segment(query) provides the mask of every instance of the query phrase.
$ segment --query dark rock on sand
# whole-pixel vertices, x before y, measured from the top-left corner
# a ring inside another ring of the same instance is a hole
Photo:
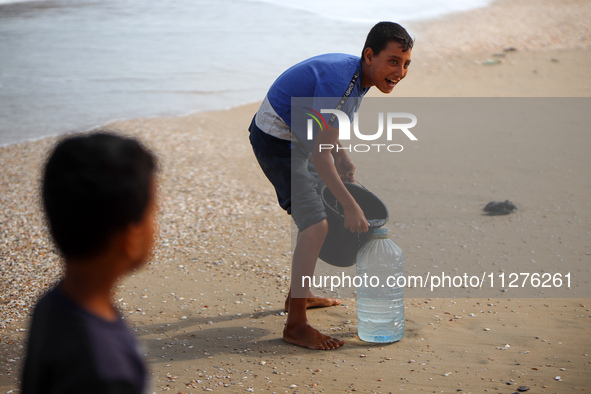
[[[492,216],[509,214],[515,212],[517,208],[511,201],[507,200],[503,202],[497,202],[493,201],[488,203],[483,210]]]

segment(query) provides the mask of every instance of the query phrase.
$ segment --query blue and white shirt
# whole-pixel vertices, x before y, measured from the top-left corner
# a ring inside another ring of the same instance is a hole
[[[305,130],[292,130],[292,98],[296,97],[315,98],[334,98],[334,100],[319,100],[310,105],[319,112],[321,108],[327,109],[327,103],[333,109],[337,107],[339,101],[344,95],[356,72],[360,72],[347,102],[340,110],[349,115],[351,121],[354,112],[356,112],[360,104],[360,98],[364,96],[370,88],[362,88],[361,65],[361,58],[351,55],[334,53],[321,55],[305,60],[293,66],[280,75],[270,88],[263,102],[256,115],[255,121],[258,128],[275,137],[286,140],[293,140],[292,131],[296,138],[301,141],[306,139]]]

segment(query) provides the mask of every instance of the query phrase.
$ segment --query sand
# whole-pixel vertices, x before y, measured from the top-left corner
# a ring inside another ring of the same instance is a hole
[[[366,344],[356,337],[356,300],[343,298],[343,306],[309,311],[311,324],[348,342],[341,350],[327,352],[313,351],[289,345],[280,340],[285,318],[283,304],[290,281],[290,219],[275,203],[274,191],[258,167],[247,141],[247,128],[258,102],[229,110],[195,114],[184,117],[128,120],[107,125],[111,129],[141,137],[158,155],[163,169],[160,178],[160,238],[153,257],[144,269],[123,280],[113,296],[144,346],[154,392],[196,393],[204,391],[269,392],[515,392],[522,385],[534,392],[563,393],[591,390],[591,301],[587,298],[406,298],[406,337],[400,342],[387,346]],[[389,224],[395,242],[405,250],[408,267],[430,260],[477,262],[487,256],[517,263],[531,259],[560,267],[560,258],[588,266],[590,257],[590,162],[586,154],[591,142],[586,134],[553,150],[551,137],[514,133],[509,141],[464,139],[457,151],[424,147],[415,158],[404,155],[391,180],[400,184]],[[410,73],[392,95],[399,97],[589,97],[591,92],[591,1],[530,1],[497,1],[493,6],[413,26],[418,38]],[[1,176],[0,289],[0,392],[17,392],[29,311],[38,295],[59,278],[59,261],[43,227],[36,191],[42,161],[54,138],[0,147]],[[512,198],[520,210],[503,218],[483,216],[481,209],[489,200]],[[359,178],[367,177],[367,169],[358,163]],[[502,146],[504,152],[499,158],[489,153]],[[527,149],[535,137],[537,149]],[[444,139],[435,139],[431,144],[445,144]],[[516,165],[518,159],[531,165]]]

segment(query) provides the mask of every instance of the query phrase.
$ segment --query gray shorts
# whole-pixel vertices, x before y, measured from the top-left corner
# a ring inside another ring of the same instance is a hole
[[[270,135],[259,129],[253,119],[249,129],[251,144],[256,157],[263,171],[276,190],[277,198],[281,207],[291,215],[300,231],[327,218],[320,192],[324,185],[310,160],[310,155],[297,145]]]
[[[291,163],[291,182],[292,204],[292,216],[297,226],[300,231],[327,218],[327,216],[321,196],[321,191],[324,186],[324,183],[318,174],[310,159],[310,155],[304,152],[298,147],[292,148]]]

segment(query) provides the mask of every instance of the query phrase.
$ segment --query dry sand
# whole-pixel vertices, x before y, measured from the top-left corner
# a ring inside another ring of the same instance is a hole
[[[280,340],[285,317],[283,303],[288,288],[290,265],[290,220],[274,202],[274,191],[263,176],[250,151],[246,129],[258,103],[230,110],[195,114],[186,117],[130,120],[109,125],[112,129],[141,137],[161,157],[160,240],[154,256],[144,269],[121,282],[114,297],[145,347],[154,391],[194,393],[203,391],[442,392],[513,392],[525,385],[533,392],[567,393],[591,390],[591,303],[590,299],[420,298],[406,300],[406,337],[398,343],[385,346],[367,344],[356,338],[356,307],[354,299],[344,299],[344,306],[309,311],[312,325],[346,340],[347,344],[337,351],[321,352],[294,347]],[[589,265],[591,213],[587,198],[591,190],[590,163],[584,152],[591,147],[589,135],[580,138],[577,151],[557,150],[550,178],[538,169],[519,174],[528,182],[511,182],[496,187],[488,177],[494,164],[495,179],[514,178],[514,161],[489,159],[463,166],[466,157],[435,152],[428,163],[410,163],[418,175],[412,186],[402,185],[394,228],[409,230],[392,237],[406,251],[409,265],[427,258],[453,241],[453,247],[439,257],[457,259],[456,249],[464,235],[453,224],[479,225],[482,243],[469,245],[477,255],[514,254],[517,264],[523,252],[553,250],[553,235],[561,238],[555,245],[565,257]],[[493,6],[416,26],[417,40],[410,76],[394,91],[396,96],[468,97],[477,96],[589,97],[591,92],[591,1],[543,1],[498,1]],[[43,228],[36,192],[41,163],[54,138],[0,148],[0,226],[0,255],[2,279],[0,286],[0,391],[17,392],[28,313],[37,296],[59,278],[59,262]],[[510,216],[493,218],[480,215],[485,191],[469,192],[461,204],[469,210],[454,209],[460,193],[430,192],[437,176],[451,184],[476,175],[489,191],[520,196],[520,210]],[[514,143],[505,146],[504,158],[528,158],[528,137],[516,135]],[[472,156],[486,153],[486,146],[474,144]],[[440,172],[430,177],[428,167],[442,164]],[[536,198],[536,193],[549,192],[549,199]],[[502,61],[497,64],[482,64],[488,59]],[[410,181],[413,172],[403,166]]]

